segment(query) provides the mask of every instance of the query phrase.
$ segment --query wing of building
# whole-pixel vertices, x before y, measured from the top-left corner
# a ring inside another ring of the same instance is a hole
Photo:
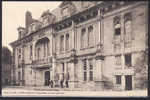
[[[101,90],[106,88],[110,88],[124,90],[133,90],[136,86],[136,79],[135,68],[136,60],[142,53],[146,51],[147,47],[146,43],[148,36],[148,9],[147,2],[141,1],[137,2],[137,1],[128,2],[120,1],[101,1],[97,2],[95,1],[91,2],[63,1],[59,7],[51,11],[48,10],[43,12],[41,15],[40,20],[36,20],[32,18],[31,12],[27,11],[25,15],[26,17],[26,24],[25,28],[21,27],[18,28],[18,39],[10,44],[13,49],[13,83],[17,85],[34,86],[46,86],[49,84],[49,80],[52,80],[54,84],[54,87],[61,87],[61,82],[63,82],[65,89],[66,88],[80,89],[84,90],[88,89],[93,90]],[[68,82],[69,87],[65,87],[65,83]]]

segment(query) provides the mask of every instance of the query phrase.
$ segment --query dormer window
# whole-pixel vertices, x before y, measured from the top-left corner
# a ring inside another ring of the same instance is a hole
[[[60,4],[59,8],[60,6],[61,10],[62,19],[64,19],[69,16],[75,13],[76,12],[76,8],[74,4],[70,1],[64,1]]]
[[[44,25],[48,25],[48,17],[44,17],[43,20]]]
[[[62,11],[63,19],[67,17],[68,15],[68,8],[66,7],[67,8],[63,8]]]
[[[31,24],[29,27],[29,31],[28,29],[29,33],[30,33],[36,30],[35,25],[36,24]]]
[[[24,37],[25,35],[25,30],[26,32],[25,28],[21,27],[19,27],[18,30],[18,39],[20,39]]]
[[[118,16],[114,18],[114,26],[115,36],[119,36],[121,33],[121,29],[120,16],[119,18]]]

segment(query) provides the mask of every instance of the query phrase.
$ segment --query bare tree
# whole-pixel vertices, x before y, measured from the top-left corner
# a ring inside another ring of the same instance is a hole
[[[10,85],[11,79],[11,66],[12,60],[11,51],[6,47],[2,47],[2,82],[3,86],[6,85]]]
[[[136,88],[144,89],[147,88],[148,84],[148,53],[147,52],[143,52],[141,56],[138,58],[137,58],[135,66],[136,82],[137,80],[136,84]]]

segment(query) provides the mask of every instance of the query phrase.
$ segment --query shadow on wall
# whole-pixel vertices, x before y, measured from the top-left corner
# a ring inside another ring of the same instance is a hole
[[[113,82],[110,81],[109,78],[108,79],[105,75],[104,77],[103,75],[104,87],[103,86],[104,90],[112,90],[113,88]]]

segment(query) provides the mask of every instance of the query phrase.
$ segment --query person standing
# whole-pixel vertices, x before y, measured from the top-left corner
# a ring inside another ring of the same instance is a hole
[[[51,80],[51,88],[53,88],[53,80]]]
[[[49,87],[51,87],[51,80],[49,80]]]
[[[69,77],[69,72],[67,72],[66,74],[66,78],[65,85],[66,83],[66,88],[69,88],[69,84],[68,83],[70,76]]]

